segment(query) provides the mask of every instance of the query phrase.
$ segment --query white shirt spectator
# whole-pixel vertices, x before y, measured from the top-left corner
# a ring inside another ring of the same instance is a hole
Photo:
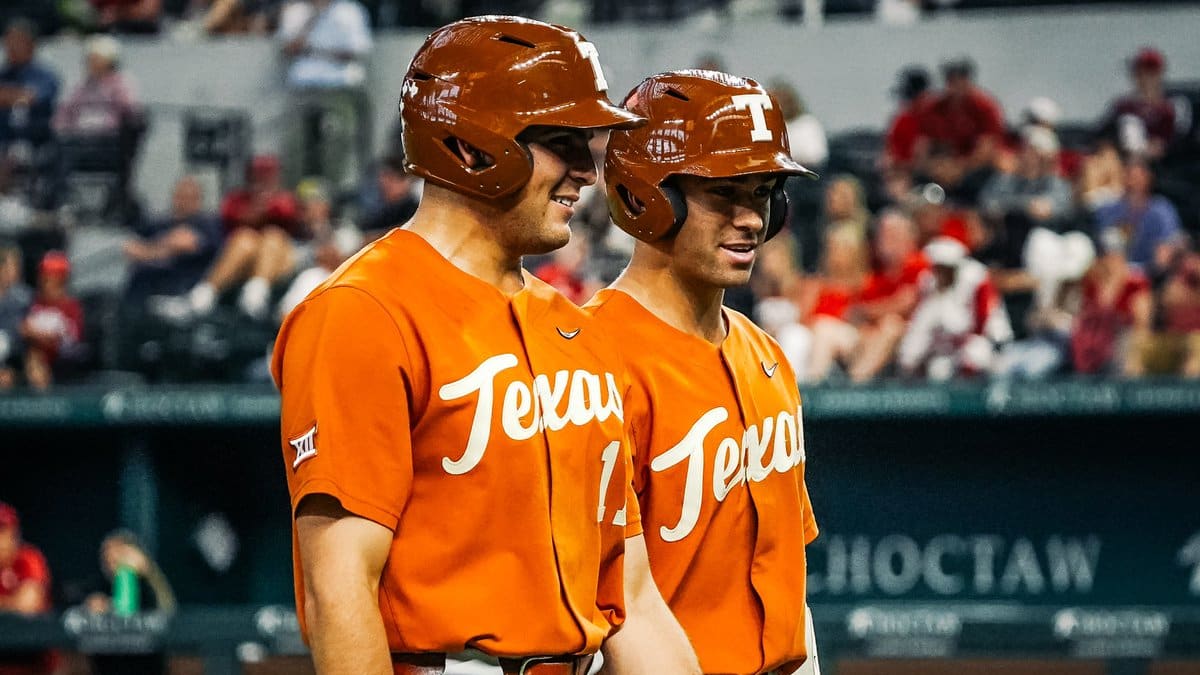
[[[828,158],[828,146],[826,134],[819,120],[813,114],[805,113],[787,122],[787,132],[792,158],[806,167],[822,167]]]
[[[295,88],[336,88],[361,86],[365,80],[366,72],[363,61],[372,48],[373,43],[366,12],[356,0],[333,0],[321,10],[308,1],[299,1],[288,4],[281,14],[277,38],[284,44],[307,34],[305,52],[297,55],[288,67],[286,78],[288,86]],[[352,59],[338,58],[341,54],[354,55]]]
[[[953,280],[948,287],[938,287],[935,270],[928,271],[922,279],[922,297],[912,316],[908,329],[898,347],[898,363],[904,371],[911,373],[924,369],[931,380],[942,381],[959,374],[978,374],[990,371],[995,355],[995,346],[1012,341],[1013,333],[1007,313],[984,265],[968,257],[965,245],[946,237],[937,237],[925,249],[926,256],[935,267],[941,266],[955,270]]]

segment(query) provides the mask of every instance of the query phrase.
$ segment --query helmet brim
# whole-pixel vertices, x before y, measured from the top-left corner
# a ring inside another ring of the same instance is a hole
[[[626,130],[638,128],[648,123],[647,119],[604,100],[590,100],[557,107],[550,110],[529,114],[529,126],[538,125],[585,129],[599,129]]]
[[[766,156],[760,151],[720,154],[711,154],[682,173],[707,178],[725,178],[744,175],[763,174],[782,174],[800,176],[811,179],[818,179],[819,175],[797,162],[785,153],[777,152]]]

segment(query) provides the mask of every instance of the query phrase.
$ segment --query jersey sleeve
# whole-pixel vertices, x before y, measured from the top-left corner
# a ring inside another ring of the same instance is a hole
[[[410,492],[413,472],[408,379],[409,361],[400,330],[383,306],[366,292],[350,287],[333,287],[300,304],[281,328],[272,368],[282,399],[281,424],[282,446],[293,512],[305,496],[324,493],[336,498],[350,512],[394,530]]]

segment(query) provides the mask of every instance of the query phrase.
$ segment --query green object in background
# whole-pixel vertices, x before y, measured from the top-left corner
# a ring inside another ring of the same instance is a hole
[[[140,608],[140,590],[137,572],[131,567],[123,565],[117,568],[114,573],[112,606],[114,614],[118,616],[131,616],[137,614]]]

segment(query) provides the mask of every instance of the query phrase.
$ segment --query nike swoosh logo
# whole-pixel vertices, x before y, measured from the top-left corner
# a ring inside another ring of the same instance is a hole
[[[761,366],[765,374],[770,378],[774,375],[778,367],[778,362],[776,362],[770,366],[767,365],[765,361],[761,362]]]
[[[579,334],[581,329],[576,329],[573,331],[564,331],[560,328],[556,327],[557,332],[561,337],[565,339],[570,340],[574,338]]]

